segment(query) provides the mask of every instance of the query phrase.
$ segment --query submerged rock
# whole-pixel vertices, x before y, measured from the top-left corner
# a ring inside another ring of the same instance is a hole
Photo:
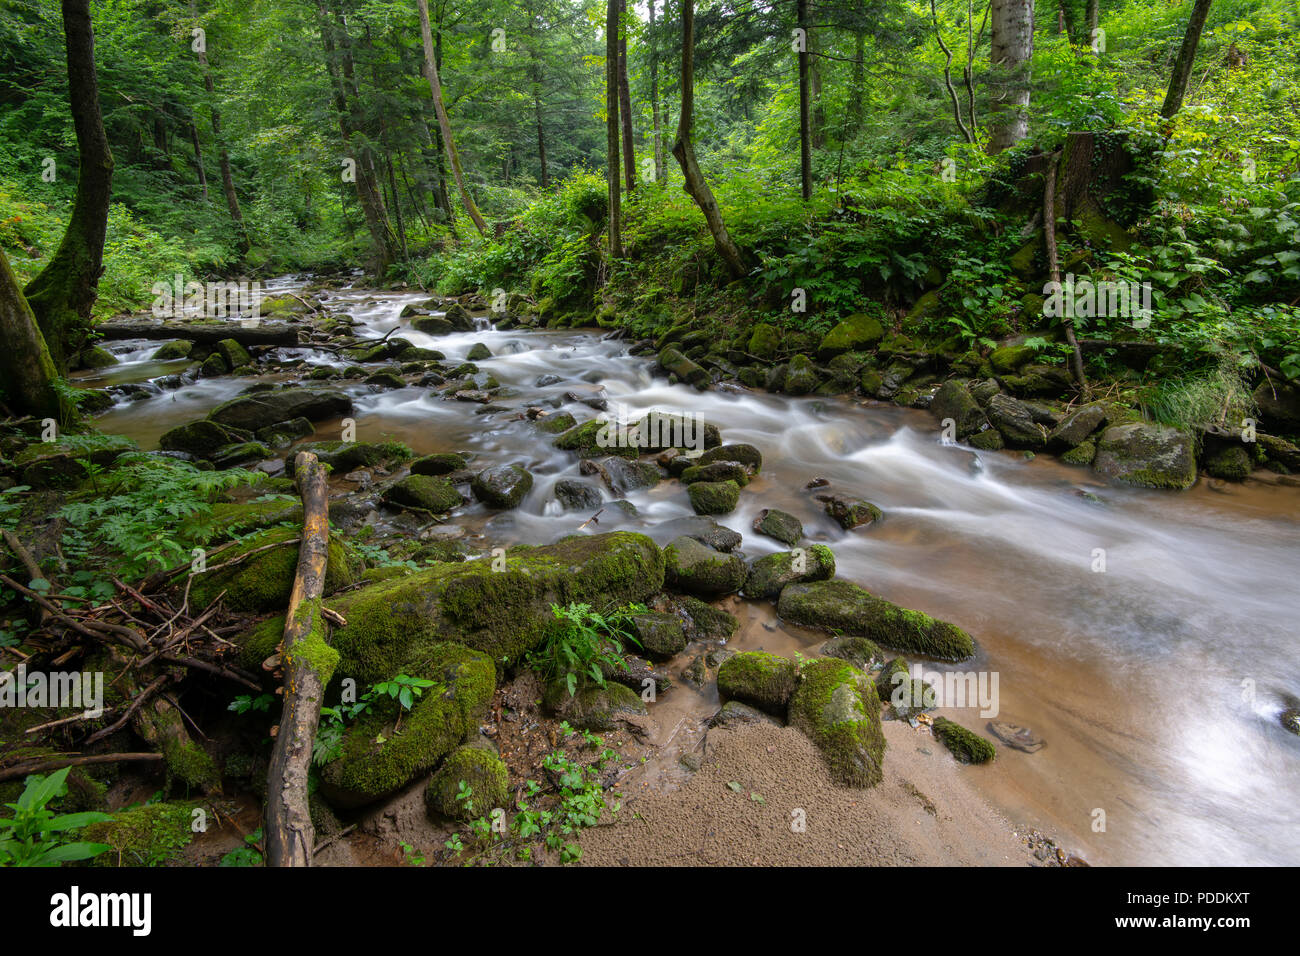
[[[964,660],[974,655],[974,644],[969,635],[955,625],[932,618],[918,611],[905,609],[877,597],[848,581],[833,580],[801,584],[792,584],[782,589],[777,610],[782,618],[793,623],[827,628],[847,634],[865,636],[880,645],[950,661]]]
[[[534,481],[532,474],[522,467],[514,464],[504,464],[487,469],[477,474],[471,484],[472,493],[476,499],[492,507],[504,509],[516,508],[533,485]]]
[[[840,494],[816,496],[818,500],[823,502],[826,514],[832,518],[846,531],[875,522],[883,516],[881,509],[867,501]]]
[[[233,399],[218,406],[207,416],[211,421],[251,431],[270,422],[277,422],[302,417],[314,422],[342,415],[352,409],[352,400],[343,392],[321,389],[290,388],[272,391],[262,391]]]
[[[793,547],[803,537],[803,528],[801,523],[796,517],[778,509],[763,509],[757,514],[752,526],[754,531],[766,535]]]

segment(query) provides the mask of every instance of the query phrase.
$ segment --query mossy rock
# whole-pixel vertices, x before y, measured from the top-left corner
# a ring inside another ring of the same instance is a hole
[[[511,549],[504,558],[506,570],[494,571],[491,557],[456,563],[440,563],[409,575],[351,591],[325,602],[349,622],[332,633],[332,643],[342,656],[337,674],[354,678],[362,685],[408,673],[431,643],[449,639],[486,653],[504,669],[542,642],[554,622],[551,604],[587,603],[602,608],[644,601],[663,587],[664,563],[658,547],[646,536],[630,532],[611,532],[599,535],[575,536],[542,547]],[[272,653],[284,621],[273,619],[237,637],[243,664],[251,667]]]
[[[570,412],[559,412],[538,418],[534,423],[538,429],[547,434],[559,434],[574,428],[577,424],[576,420]]]
[[[732,637],[739,628],[739,620],[731,614],[715,608],[703,601],[693,597],[687,596],[680,598],[679,606],[688,619],[688,634],[693,639],[724,641]]]
[[[512,509],[518,507],[524,497],[533,486],[534,480],[532,474],[521,466],[512,464],[503,464],[485,470],[475,475],[471,485],[471,491],[477,500],[491,507],[501,509]]]
[[[979,450],[992,451],[1000,450],[1005,447],[1005,442],[1001,432],[991,426],[970,436],[967,441],[970,446]]]
[[[321,768],[321,791],[335,808],[359,807],[393,793],[432,768],[477,729],[478,723],[486,714],[495,686],[495,668],[487,655],[454,643],[433,643],[408,663],[402,672],[434,681],[434,686],[426,688],[409,712],[402,711],[398,702],[389,698],[377,703],[344,730],[340,755]]]
[[[792,357],[786,369],[783,385],[783,390],[790,395],[798,396],[810,394],[816,390],[821,383],[821,378],[816,367],[808,356],[799,354]]]
[[[402,508],[414,508],[436,514],[446,513],[460,506],[464,502],[460,492],[445,478],[419,474],[411,474],[385,489],[382,500],[391,505]]]
[[[885,663],[876,680],[876,686],[878,697],[882,700],[888,700],[894,687],[898,686],[902,680],[910,679],[910,673],[906,661],[901,658],[894,658]]]
[[[300,529],[285,528],[270,530],[247,538],[214,556],[212,562],[214,566],[238,559],[243,555],[253,553],[248,559],[231,567],[196,573],[184,572],[175,583],[182,583],[188,576],[191,580],[190,601],[196,607],[205,607],[224,590],[226,607],[239,611],[261,612],[283,609],[287,604],[296,572],[299,549],[295,540],[301,536]],[[361,571],[361,563],[344,544],[340,535],[330,535],[324,593],[331,593],[354,583]],[[252,553],[269,545],[269,550]]]
[[[165,450],[183,452],[201,458],[210,458],[223,448],[246,441],[251,437],[251,433],[242,429],[231,428],[205,419],[174,427],[163,434],[159,439],[159,446]]]
[[[494,809],[506,807],[509,794],[507,767],[500,757],[488,749],[474,746],[463,746],[450,753],[431,778],[425,791],[425,803],[431,817],[447,817],[455,820],[466,821],[489,816]],[[471,789],[469,801],[457,799],[462,782]]]
[[[406,387],[407,383],[400,375],[392,371],[384,370],[368,375],[364,380],[364,384],[381,389],[398,389]]]
[[[424,456],[413,461],[410,465],[411,474],[434,476],[443,476],[467,469],[467,461],[463,456],[453,453],[440,453]]]
[[[849,352],[869,349],[880,341],[884,335],[883,327],[877,318],[861,313],[848,316],[824,336],[818,348],[818,355],[824,361]]]
[[[1211,477],[1233,481],[1240,481],[1248,477],[1254,468],[1249,454],[1241,444],[1229,444],[1207,456],[1204,463],[1205,470]]]
[[[884,656],[879,646],[869,639],[858,635],[844,635],[830,639],[822,646],[820,652],[823,656],[834,657],[844,660],[863,671],[871,670],[878,662],[883,661]]]
[[[751,599],[776,599],[788,584],[827,580],[834,577],[836,568],[834,555],[827,546],[815,544],[806,549],[774,553],[755,560],[750,567],[744,585],[745,596]]]
[[[752,525],[754,531],[772,538],[791,546],[796,545],[803,535],[802,523],[794,516],[778,509],[763,509],[756,516]]]
[[[119,364],[117,358],[111,353],[99,346],[90,346],[82,351],[77,357],[80,367],[86,369],[99,369],[111,367]]]
[[[218,406],[207,416],[217,423],[253,431],[269,423],[304,417],[314,422],[343,415],[352,410],[352,400],[343,392],[324,389],[288,388],[260,391],[235,398]]]
[[[682,484],[692,484],[696,482],[713,482],[734,481],[737,485],[742,487],[748,484],[751,476],[747,467],[739,462],[714,460],[708,464],[691,466],[683,470],[679,477]]]
[[[199,371],[199,376],[204,378],[217,377],[227,374],[231,368],[223,357],[218,353],[214,352],[205,359],[201,364]]]
[[[748,341],[748,352],[761,359],[769,359],[775,356],[780,344],[780,334],[777,328],[769,324],[761,323],[754,327]]]
[[[784,718],[786,710],[798,682],[799,672],[793,661],[777,655],[758,651],[736,653],[723,662],[719,669],[717,679],[719,692],[723,700],[738,700],[770,714]]]
[[[1097,448],[1095,440],[1087,439],[1061,455],[1061,461],[1067,464],[1079,466],[1090,466],[1096,455]]]
[[[637,458],[641,449],[634,447],[619,446],[609,441],[609,423],[594,419],[571,428],[558,436],[553,443],[556,448],[576,452],[580,458],[597,458],[611,455],[628,458]]]
[[[941,422],[946,419],[950,419],[954,422],[957,439],[964,439],[980,431],[988,424],[983,410],[964,382],[952,380],[944,383],[934,395],[929,409]]]
[[[825,513],[839,524],[845,531],[874,523],[883,517],[883,513],[879,507],[868,501],[847,496],[835,494],[821,497]]]
[[[465,356],[468,361],[475,362],[493,357],[492,353],[486,344],[480,342],[474,344]]]
[[[152,360],[161,361],[188,358],[193,348],[193,342],[186,340],[175,340],[164,344],[151,355]]]
[[[710,482],[700,481],[688,485],[688,494],[692,507],[697,514],[706,515],[716,515],[727,514],[734,510],[738,503],[740,487],[735,481]]]
[[[936,717],[932,725],[934,734],[949,750],[959,762],[979,764],[992,761],[995,757],[996,751],[994,745],[981,736],[944,717]]]
[[[1180,490],[1190,488],[1196,481],[1196,464],[1191,433],[1171,427],[1137,422],[1109,426],[1102,434],[1097,447],[1097,454],[1092,464],[1094,471],[1113,481],[1140,487]]]
[[[745,583],[747,574],[744,562],[739,556],[714,550],[691,537],[683,535],[673,540],[663,551],[666,584],[675,589],[701,597],[715,597],[739,591]]]
[[[604,686],[590,685],[579,688],[573,696],[569,694],[565,682],[561,680],[550,682],[543,694],[543,707],[550,713],[581,729],[601,732],[615,729],[626,715],[638,716],[647,714],[645,702],[635,691],[619,683],[607,682]]]
[[[181,534],[185,541],[199,544],[209,542],[218,543],[253,530],[283,523],[301,525],[303,514],[301,501],[286,497],[279,497],[268,500],[257,500],[242,502],[227,502],[214,504],[209,515],[196,515],[181,524]]]
[[[1031,347],[1023,345],[1008,345],[993,350],[989,357],[989,361],[994,371],[1001,374],[1008,374],[1016,372],[1023,366],[1032,362],[1037,355],[1037,351]]]
[[[92,859],[92,865],[106,867],[142,867],[177,865],[193,837],[193,811],[201,805],[188,801],[164,801],[128,808],[114,813],[111,820],[91,824],[82,831],[80,839],[86,842],[108,845],[110,850]]]
[[[761,472],[763,461],[762,453],[758,448],[750,444],[740,443],[733,443],[710,448],[701,455],[697,461],[698,465],[704,466],[721,461],[738,462],[746,467],[750,475],[756,475]]]
[[[253,364],[251,356],[245,347],[235,339],[229,338],[217,342],[215,346],[215,352],[221,356],[229,368],[236,369]]]
[[[870,678],[843,660],[824,658],[807,662],[801,670],[799,683],[788,705],[789,723],[803,732],[818,746],[836,783],[842,786],[864,788],[878,784],[882,780],[885,743],[880,718],[880,706],[875,687]]]
[[[659,355],[659,365],[667,373],[675,377],[680,381],[691,385],[701,390],[706,389],[710,381],[709,373],[701,366],[686,356],[676,348],[669,346],[661,351]]]
[[[974,644],[969,635],[955,625],[934,619],[918,611],[905,609],[879,598],[850,582],[834,580],[786,586],[781,593],[777,610],[782,618],[793,623],[827,628],[848,634],[864,636],[883,646],[949,661],[962,661],[974,655]]]
[[[667,660],[684,650],[687,644],[687,639],[682,621],[673,614],[657,612],[648,612],[631,617],[631,629],[642,651],[651,658],[657,660]]]

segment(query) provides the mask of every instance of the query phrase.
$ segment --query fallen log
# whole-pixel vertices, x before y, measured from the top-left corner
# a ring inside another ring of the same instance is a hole
[[[159,761],[164,760],[161,753],[142,752],[140,753],[115,753],[54,758],[28,762],[0,769],[0,782],[16,779],[21,779],[32,774],[44,774],[68,767],[105,763]]]
[[[195,322],[165,322],[145,320],[124,320],[96,324],[95,329],[104,339],[144,339],[166,341],[181,339],[212,347],[219,341],[233,339],[243,346],[265,345],[274,346],[296,346],[299,342],[299,329],[286,323],[257,320],[257,325],[243,323],[255,320],[242,320]]]
[[[304,508],[304,523],[295,578],[289,602],[281,648],[284,665],[283,708],[269,766],[265,829],[268,866],[276,867],[310,867],[315,838],[309,810],[308,776],[324,691],[339,657],[326,641],[328,630],[321,603],[327,566],[329,526],[325,469],[314,454],[300,451],[295,460],[295,472]]]

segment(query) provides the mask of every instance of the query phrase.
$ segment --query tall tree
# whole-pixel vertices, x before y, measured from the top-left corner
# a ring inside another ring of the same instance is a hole
[[[219,166],[224,194],[230,216],[239,237],[238,248],[241,255],[246,254],[250,248],[248,234],[235,188],[229,154],[222,130],[221,115],[216,99],[214,79],[206,51],[206,29],[194,38],[192,46],[196,53],[200,67],[207,96],[213,136],[217,146]],[[190,12],[196,29],[203,29],[198,26],[200,19],[196,3],[190,0]],[[204,187],[206,195],[206,181]]]
[[[1161,109],[1161,116],[1168,120],[1174,117],[1181,109],[1193,68],[1197,48],[1213,0],[1196,0],[1181,46],[1173,67],[1166,96]]]
[[[464,175],[443,100],[441,82],[435,55],[427,0],[417,0],[421,27],[425,71],[429,84],[448,161],[462,201],[462,206],[482,237],[487,235],[487,226],[466,186]]]
[[[677,135],[672,151],[682,169],[685,180],[684,189],[692,198],[703,214],[718,251],[732,277],[741,279],[748,271],[739,248],[729,234],[716,201],[699,167],[693,144],[694,84],[694,0],[682,0],[682,32],[681,105]]]
[[[635,161],[628,67],[627,45],[626,0],[620,0],[620,31],[618,49],[619,114],[621,123],[624,177],[626,189],[630,193],[635,189]]]
[[[664,174],[664,158],[660,108],[657,30],[655,8],[655,0],[648,0],[649,23],[648,36],[653,136],[654,165],[656,182],[662,181]]]
[[[52,260],[24,289],[26,300],[37,320],[56,369],[66,370],[70,357],[86,343],[91,325],[91,311],[96,299],[98,282],[103,270],[103,247],[106,234],[113,167],[113,159],[101,117],[89,0],[61,0],[69,87],[69,97],[79,153],[79,175],[73,209],[64,236]]]
[[[812,194],[810,81],[809,76],[809,33],[808,0],[797,0],[796,17],[798,31],[797,38],[797,47],[799,98],[799,132],[800,154],[801,197],[805,200],[810,199]]]
[[[69,411],[56,389],[57,373],[38,324],[2,249],[0,249],[0,371],[3,375],[4,402],[12,412],[65,421]]]
[[[1030,101],[1030,68],[1033,49],[1034,9],[1033,0],[992,0],[992,26],[990,59],[994,74],[990,83],[990,109],[992,126],[988,147],[989,153],[996,154],[1025,139],[1028,134],[1028,108]]]
[[[605,63],[606,101],[608,205],[608,222],[610,253],[611,258],[622,258],[619,164],[620,160],[619,145],[618,41],[621,0],[608,0],[605,37],[606,53]]]

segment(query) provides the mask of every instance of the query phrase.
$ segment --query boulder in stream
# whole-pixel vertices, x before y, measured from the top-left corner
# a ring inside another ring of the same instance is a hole
[[[461,505],[464,500],[461,495],[446,478],[423,475],[409,475],[386,489],[383,496],[386,503],[402,508],[414,508],[437,514],[445,513]]]
[[[793,546],[803,537],[803,528],[801,523],[796,517],[778,509],[762,509],[755,518],[752,526],[754,531]]]
[[[794,583],[819,581],[833,578],[836,570],[834,555],[827,546],[816,544],[806,549],[770,554],[755,560],[749,570],[744,586],[745,596],[751,599],[777,599],[786,586]]]
[[[209,420],[225,425],[252,431],[269,423],[302,417],[314,422],[343,415],[352,409],[352,400],[344,392],[325,389],[286,388],[259,392],[238,397],[216,407],[208,416]]]
[[[740,487],[735,481],[720,481],[716,482],[700,481],[688,485],[688,494],[692,507],[698,515],[714,515],[727,514],[734,510],[738,503]]]
[[[494,508],[507,509],[517,508],[526,494],[532,488],[534,481],[532,474],[523,467],[513,464],[502,464],[484,470],[478,473],[471,483],[471,491],[476,499]]]
[[[665,581],[669,586],[686,593],[702,597],[715,597],[739,591],[746,581],[746,566],[739,556],[717,551],[686,535],[675,539],[664,549]]]
[[[799,671],[792,660],[766,652],[754,651],[736,653],[721,663],[717,677],[719,692],[723,700],[737,700],[770,714],[784,718],[787,707],[799,681]]]
[[[874,786],[882,780],[885,745],[880,716],[880,705],[872,679],[843,660],[823,658],[808,662],[802,667],[798,686],[789,702],[788,713],[789,724],[804,732],[819,748],[836,782],[843,786],[864,788]]]
[[[1186,490],[1196,481],[1196,463],[1192,434],[1175,428],[1151,423],[1131,422],[1109,427],[1101,434],[1092,466],[1095,471],[1110,480],[1141,487]]]

